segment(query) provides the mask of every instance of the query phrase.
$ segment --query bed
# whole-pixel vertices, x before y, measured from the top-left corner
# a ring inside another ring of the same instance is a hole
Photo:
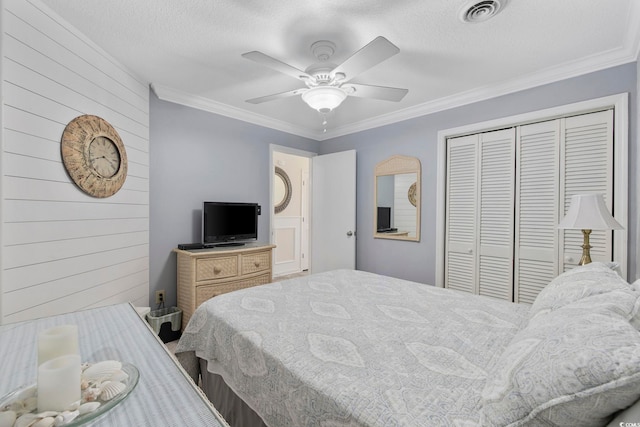
[[[260,286],[218,296],[201,305],[190,320],[176,349],[181,361],[195,378],[200,372],[203,388],[231,425],[282,427],[291,426],[413,426],[544,425],[587,426],[604,425],[640,398],[640,285],[626,283],[607,264],[595,263],[560,275],[543,290],[531,307],[359,271],[339,270]]]

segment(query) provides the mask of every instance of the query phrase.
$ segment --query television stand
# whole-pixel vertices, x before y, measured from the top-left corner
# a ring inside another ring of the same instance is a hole
[[[246,243],[236,242],[226,242],[228,243],[224,243],[214,244],[213,247],[229,247],[240,246],[244,246],[245,244]]]
[[[210,250],[187,250],[175,249],[177,265],[177,307],[182,310],[182,331],[186,326],[191,316],[198,306],[205,301],[220,294],[263,284],[270,283],[272,279],[272,249],[276,246],[269,244],[248,245],[238,248],[217,248]]]

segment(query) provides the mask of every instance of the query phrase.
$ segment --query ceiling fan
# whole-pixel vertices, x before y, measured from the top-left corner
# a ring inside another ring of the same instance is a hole
[[[310,66],[303,71],[258,51],[243,53],[243,57],[305,82],[306,87],[289,91],[246,100],[246,102],[257,104],[287,97],[301,95],[302,99],[312,108],[322,113],[327,113],[337,107],[349,96],[377,99],[398,102],[408,93],[407,89],[351,83],[353,78],[398,53],[399,48],[383,37],[379,36],[355,53],[340,65],[336,65],[328,61],[335,51],[335,44],[324,40],[316,42],[311,45],[311,50],[318,62]]]

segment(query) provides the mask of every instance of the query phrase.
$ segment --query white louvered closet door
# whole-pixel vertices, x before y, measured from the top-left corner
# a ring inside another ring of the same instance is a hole
[[[541,289],[560,273],[576,266],[581,256],[583,239],[581,230],[558,230],[557,225],[567,212],[572,195],[586,193],[603,193],[607,206],[611,211],[613,195],[613,110],[608,110],[528,125],[519,127],[516,191],[516,234],[514,286],[515,302],[532,303]],[[591,235],[592,260],[608,261],[612,259],[612,232],[593,231]]]
[[[514,128],[450,139],[448,143],[448,171],[445,276],[446,287],[512,301],[513,231],[513,217],[515,146],[515,133]]]
[[[564,217],[569,208],[572,195],[584,193],[602,193],[609,212],[613,213],[613,109],[564,119],[564,131],[560,146],[560,155],[564,170],[560,185],[560,219]],[[574,268],[581,257],[583,238],[581,230],[564,230],[560,235],[559,245],[561,249],[558,260],[560,272]],[[592,261],[611,261],[613,252],[613,236],[611,231],[593,230],[590,236]]]
[[[447,288],[473,293],[477,293],[476,276],[476,239],[477,229],[476,225],[477,185],[477,147],[478,135],[449,139],[447,145],[447,186],[446,209],[447,213],[445,255],[445,283]]]
[[[511,128],[503,130],[484,133],[480,134],[478,143],[479,153],[479,203],[477,224],[479,229],[478,272],[478,294],[513,301],[513,289],[511,285],[513,276],[514,231],[514,188],[513,184],[515,177],[515,129]]]
[[[514,278],[515,301],[531,303],[543,287],[557,275],[557,243],[559,168],[559,140],[561,120],[554,120],[518,127],[518,145],[516,189],[516,230]]]
[[[571,195],[586,193],[604,193],[607,206],[611,211],[613,200],[613,110],[609,110],[525,125],[503,130],[448,139],[447,144],[447,175],[445,263],[445,287],[522,303],[532,303],[540,291],[559,273],[575,267],[581,256],[582,234],[580,230],[559,231],[556,226],[568,211]],[[592,259],[604,261],[613,259],[613,240],[611,231],[593,231],[591,235]]]

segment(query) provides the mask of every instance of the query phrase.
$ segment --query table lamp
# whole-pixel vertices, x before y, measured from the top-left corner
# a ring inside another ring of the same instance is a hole
[[[564,219],[558,224],[557,228],[562,229],[581,229],[583,233],[584,239],[582,247],[583,251],[579,265],[583,265],[591,263],[589,236],[592,230],[601,230],[624,229],[612,216],[609,212],[605,204],[602,194],[580,194],[571,196],[571,205]]]

